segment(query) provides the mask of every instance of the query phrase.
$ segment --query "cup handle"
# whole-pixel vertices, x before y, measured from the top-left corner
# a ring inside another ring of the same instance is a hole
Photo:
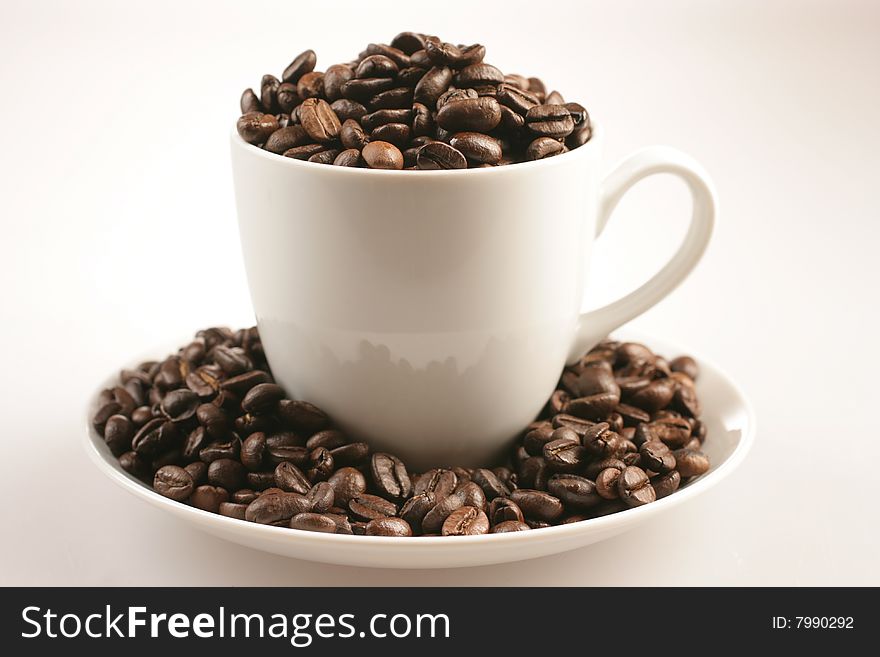
[[[688,231],[677,252],[657,274],[634,291],[607,305],[580,315],[574,341],[567,363],[571,365],[613,330],[647,310],[676,288],[686,277],[700,260],[710,240],[716,215],[716,202],[714,188],[708,175],[693,158],[673,148],[662,146],[656,146],[641,150],[624,159],[605,179],[601,185],[596,237],[600,235],[621,198],[635,183],[648,176],[660,173],[671,173],[682,179],[690,190],[693,202],[692,216]]]

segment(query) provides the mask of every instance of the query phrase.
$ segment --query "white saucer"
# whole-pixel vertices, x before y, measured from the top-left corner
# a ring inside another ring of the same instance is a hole
[[[726,477],[743,461],[755,438],[755,417],[750,404],[734,382],[715,366],[687,350],[668,343],[619,330],[614,337],[642,342],[660,354],[670,358],[686,353],[695,357],[701,367],[697,387],[704,411],[701,419],[707,424],[708,437],[703,450],[709,455],[712,466],[708,473],[692,481],[670,496],[650,504],[599,518],[545,529],[484,536],[395,538],[324,534],[256,524],[203,511],[163,497],[122,470],[102,439],[87,421],[88,430],[84,435],[84,447],[98,468],[120,486],[137,497],[188,523],[220,538],[255,549],[301,559],[351,566],[397,568],[447,568],[497,564],[551,555],[588,545],[612,537],[703,493]],[[187,341],[183,340],[153,355],[163,357]],[[90,419],[97,397],[97,391],[90,404]],[[108,378],[103,388],[115,381],[116,375]]]

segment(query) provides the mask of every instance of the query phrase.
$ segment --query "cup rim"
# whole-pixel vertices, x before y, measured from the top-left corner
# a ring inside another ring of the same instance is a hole
[[[465,175],[472,176],[488,176],[540,168],[556,167],[575,162],[596,150],[605,135],[601,123],[591,121],[592,133],[590,140],[581,146],[559,155],[539,160],[492,167],[445,170],[394,170],[336,166],[319,164],[287,157],[267,151],[243,140],[234,126],[231,132],[231,143],[233,148],[240,148],[254,155],[293,169],[298,168],[309,171],[333,171],[332,175],[341,175],[393,177],[418,175],[420,179],[432,176],[452,177]]]

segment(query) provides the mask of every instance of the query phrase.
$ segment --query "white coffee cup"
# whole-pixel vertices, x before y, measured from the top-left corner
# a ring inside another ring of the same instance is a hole
[[[252,301],[267,357],[276,380],[295,398],[318,404],[351,436],[402,457],[413,470],[448,464],[472,466],[493,462],[538,414],[556,385],[564,364],[576,360],[612,330],[646,310],[672,291],[698,262],[710,239],[715,215],[715,196],[708,176],[691,157],[668,147],[651,147],[629,156],[604,179],[599,171],[603,132],[596,126],[591,141],[569,153],[535,162],[481,169],[441,171],[385,171],[318,165],[268,153],[232,135],[232,161],[242,247]],[[655,173],[673,173],[686,182],[694,200],[690,227],[680,249],[657,274],[637,290],[604,307],[582,314],[580,310],[584,267],[589,266],[593,244],[620,198],[638,180]]]

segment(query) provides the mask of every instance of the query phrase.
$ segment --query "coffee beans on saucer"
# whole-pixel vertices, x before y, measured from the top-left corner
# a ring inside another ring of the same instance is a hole
[[[247,142],[279,155],[321,164],[378,169],[441,170],[489,167],[542,159],[567,152],[586,143],[593,133],[587,110],[579,103],[566,102],[558,91],[548,92],[540,78],[505,73],[485,61],[486,48],[481,45],[455,45],[421,33],[405,32],[394,37],[389,44],[370,43],[353,61],[328,66],[324,71],[316,71],[317,55],[309,49],[294,58],[279,78],[269,74],[263,75],[258,92],[249,88],[241,95],[237,132]]]
[[[699,372],[696,361],[684,355],[668,362],[641,344],[606,340],[565,371],[539,418],[521,432],[507,462],[469,469],[443,463],[425,472],[411,472],[400,458],[348,438],[322,410],[304,400],[292,400],[272,379],[257,329],[208,328],[168,358],[121,371],[116,385],[101,392],[92,421],[123,469],[169,499],[234,519],[306,531],[377,536],[464,536],[532,530],[585,520],[648,504],[675,492],[683,483],[708,471],[710,463],[701,446],[707,438],[695,385]]]

